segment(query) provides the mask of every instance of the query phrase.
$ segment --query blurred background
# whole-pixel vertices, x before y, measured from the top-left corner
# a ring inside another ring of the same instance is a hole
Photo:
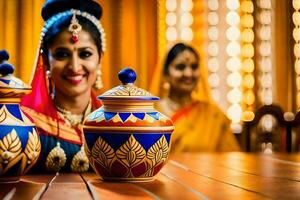
[[[263,105],[278,105],[287,116],[294,117],[300,105],[300,0],[140,0],[98,0],[104,10],[102,20],[107,40],[107,50],[104,55],[102,64],[103,72],[104,91],[119,84],[117,73],[121,68],[129,66],[135,69],[138,74],[137,86],[147,89],[156,94],[160,83],[159,76],[167,49],[176,42],[181,41],[192,44],[199,52],[201,56],[201,66],[208,69],[208,80],[213,98],[232,122],[232,129],[239,139],[243,129],[243,121],[251,121],[254,117],[255,112]],[[31,77],[32,69],[40,37],[40,33],[43,23],[40,13],[44,0],[0,0],[0,48],[9,50],[11,56],[10,61],[16,68],[16,76],[28,83]],[[267,116],[264,120],[262,126],[271,127],[276,126],[276,119]]]

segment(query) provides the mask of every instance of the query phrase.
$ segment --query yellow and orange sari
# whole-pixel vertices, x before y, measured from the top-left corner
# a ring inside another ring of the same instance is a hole
[[[171,152],[183,152],[190,151],[188,152],[203,151],[237,151],[241,149],[230,127],[231,122],[213,100],[211,96],[210,89],[207,79],[207,71],[204,60],[201,61],[199,81],[196,89],[192,94],[193,103],[178,110],[175,113],[171,112],[167,113],[162,111],[166,109],[166,98],[162,87],[163,73],[162,64],[156,68],[156,75],[153,79],[150,89],[152,93],[162,97],[161,101],[157,105],[157,109],[161,111],[166,115],[172,118],[175,126],[175,129],[172,135]]]
[[[175,153],[178,152],[189,152],[212,151],[236,151],[240,150],[239,145],[234,135],[231,131],[230,126],[230,121],[216,105],[206,102],[196,101],[190,105],[180,109],[173,115],[171,117],[175,125],[175,129],[172,135],[171,152]]]

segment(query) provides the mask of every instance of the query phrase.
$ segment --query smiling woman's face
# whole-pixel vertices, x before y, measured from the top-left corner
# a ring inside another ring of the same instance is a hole
[[[57,96],[60,93],[66,96],[77,96],[83,93],[88,92],[90,93],[93,85],[96,79],[97,74],[97,70],[99,69],[100,60],[101,58],[96,45],[91,36],[88,32],[83,30],[79,32],[78,37],[78,41],[74,44],[71,39],[72,34],[66,30],[56,36],[53,43],[49,49],[48,57],[51,75],[51,79],[55,86]]]
[[[195,88],[198,82],[200,73],[199,65],[199,61],[195,55],[192,51],[186,49],[177,55],[175,59],[171,62],[168,68],[168,73],[167,77],[166,77],[171,86],[170,90],[179,93],[185,93],[183,94],[191,93]]]

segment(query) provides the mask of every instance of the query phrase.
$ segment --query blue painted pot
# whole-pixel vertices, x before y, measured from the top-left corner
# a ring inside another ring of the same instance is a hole
[[[165,164],[168,158],[170,147],[171,135],[174,129],[173,123],[170,119],[154,109],[153,103],[160,99],[133,85],[136,78],[136,74],[133,70],[126,68],[119,73],[119,78],[123,84],[108,91],[98,97],[102,101],[103,106],[89,115],[85,120],[83,129],[85,140],[85,150],[92,167],[103,180],[126,181],[145,181],[152,180]]]
[[[0,143],[0,182],[16,181],[30,169],[34,165],[38,158],[41,150],[41,145],[39,137],[37,133],[36,128],[32,121],[20,108],[19,103],[22,96],[31,92],[31,87],[25,84],[19,79],[16,78],[11,75],[14,70],[12,66],[3,62],[0,66]]]

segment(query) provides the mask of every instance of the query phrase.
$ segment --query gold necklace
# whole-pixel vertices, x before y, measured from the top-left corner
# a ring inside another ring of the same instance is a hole
[[[84,113],[85,114],[75,114],[71,113],[71,111],[65,109],[56,104],[56,107],[59,114],[73,126],[77,126],[82,123],[84,119],[87,115],[91,113],[92,108],[91,103],[91,101],[89,101],[89,103]]]

